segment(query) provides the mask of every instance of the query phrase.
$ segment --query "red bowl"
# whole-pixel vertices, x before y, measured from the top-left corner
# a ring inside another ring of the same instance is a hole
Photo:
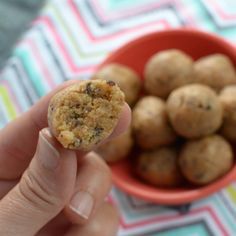
[[[115,62],[123,64],[128,66],[135,70],[141,77],[143,80],[143,72],[145,64],[150,56],[159,51],[167,49],[176,48],[181,50],[192,56],[194,59],[214,53],[221,53],[227,55],[236,66],[236,50],[231,44],[219,37],[205,32],[189,29],[174,29],[172,30],[162,31],[147,35],[132,41],[123,46],[111,54],[102,64],[98,66],[98,69],[108,64]],[[146,184],[135,177],[132,172],[132,167],[129,160],[123,160],[110,166],[111,167],[114,183],[121,189],[129,194],[140,198],[146,200],[160,204],[176,205],[188,203],[205,197],[217,191],[231,183],[236,177],[236,166],[233,167],[230,172],[218,180],[204,187],[192,187],[186,186],[176,189],[167,189],[156,187]]]

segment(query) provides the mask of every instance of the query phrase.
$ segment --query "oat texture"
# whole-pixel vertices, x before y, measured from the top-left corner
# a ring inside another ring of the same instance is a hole
[[[83,81],[73,85],[59,92],[51,99],[48,112],[48,120],[52,133],[65,148],[74,149],[89,150],[106,138],[111,134],[117,123],[124,104],[124,94],[115,83],[111,81],[95,80],[91,81]]]

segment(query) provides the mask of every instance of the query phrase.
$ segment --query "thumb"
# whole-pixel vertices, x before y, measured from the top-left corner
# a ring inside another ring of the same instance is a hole
[[[63,209],[70,199],[75,184],[76,176],[76,170],[77,166],[75,153],[71,151],[63,149],[52,137],[47,129],[40,131],[38,144],[36,152],[28,168],[24,173],[18,185],[17,185],[0,201],[0,235],[6,235],[31,236],[36,234],[39,229],[40,229],[52,219]]]

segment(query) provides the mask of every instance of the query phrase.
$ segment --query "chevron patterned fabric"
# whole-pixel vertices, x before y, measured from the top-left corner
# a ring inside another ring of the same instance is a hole
[[[13,54],[0,74],[0,128],[20,114],[28,109],[42,96],[64,81],[73,78],[87,79],[99,63],[115,49],[125,43],[141,35],[169,28],[183,26],[197,27],[218,34],[234,43],[236,42],[236,0],[116,0],[50,0],[38,18],[33,21],[30,28],[18,43]],[[178,235],[185,236],[205,236],[214,235],[225,236],[236,235],[236,182],[219,192],[205,199],[186,206],[176,207],[165,207],[153,204],[131,197],[114,187],[108,199],[119,207],[121,215],[119,235],[143,235],[174,236]]]

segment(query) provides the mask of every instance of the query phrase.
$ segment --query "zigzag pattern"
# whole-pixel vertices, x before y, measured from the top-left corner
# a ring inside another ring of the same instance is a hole
[[[33,105],[38,99],[63,81],[73,78],[87,79],[101,61],[115,49],[130,40],[147,33],[173,27],[184,26],[199,27],[206,30],[217,33],[235,43],[236,33],[234,29],[236,22],[236,2],[232,0],[142,0],[137,1],[127,0],[123,1],[113,0],[52,0],[43,10],[41,14],[32,24],[31,28],[18,43],[13,55],[9,60],[6,67],[0,73],[0,128]],[[175,235],[217,235],[222,236],[234,235],[236,231],[236,184],[233,183],[222,191],[208,198],[186,206],[178,207],[164,207],[145,202],[127,195],[115,188],[111,192],[109,200],[119,207],[121,214],[119,235],[166,235],[170,236]]]

